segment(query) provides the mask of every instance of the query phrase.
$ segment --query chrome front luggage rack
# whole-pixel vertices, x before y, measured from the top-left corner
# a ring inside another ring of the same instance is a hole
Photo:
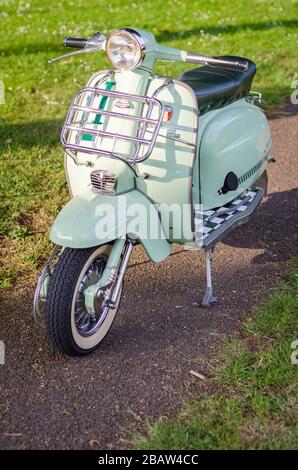
[[[163,104],[154,97],[142,96],[119,92],[93,87],[86,87],[76,94],[71,105],[61,133],[61,141],[67,153],[76,160],[79,152],[88,154],[103,155],[122,158],[131,163],[137,163],[148,158],[152,152],[156,141],[163,118],[164,110]]]

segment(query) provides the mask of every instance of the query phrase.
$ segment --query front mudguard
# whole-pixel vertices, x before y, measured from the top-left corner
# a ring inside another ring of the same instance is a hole
[[[91,189],[87,188],[68,202],[56,218],[50,232],[50,238],[52,242],[63,247],[76,248],[88,248],[105,244],[128,235],[139,240],[151,260],[156,262],[164,260],[171,253],[171,246],[168,242],[159,218],[158,212],[154,204],[142,193],[137,188],[124,194],[108,195],[94,193]],[[137,219],[135,214],[139,209],[142,213]],[[134,227],[141,228],[135,231]],[[147,223],[147,229],[143,228]],[[148,225],[150,219],[150,228]]]

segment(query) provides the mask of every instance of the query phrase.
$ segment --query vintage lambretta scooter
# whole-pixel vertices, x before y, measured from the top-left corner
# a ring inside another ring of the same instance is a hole
[[[114,320],[120,301],[124,276],[133,247],[137,244],[142,244],[149,258],[156,263],[170,256],[172,243],[184,244],[189,248],[205,249],[207,286],[202,305],[209,306],[216,301],[212,290],[211,267],[212,252],[217,242],[232,229],[247,221],[260,202],[267,186],[266,166],[272,159],[269,153],[271,141],[267,121],[261,109],[256,105],[260,100],[260,94],[249,91],[257,68],[252,61],[238,57],[209,57],[159,45],[151,33],[135,28],[125,28],[114,31],[108,38],[97,32],[91,39],[65,38],[65,46],[80,49],[53,60],[85,53],[104,51],[112,65],[112,69],[95,73],[84,88],[75,95],[62,130],[61,138],[65,153],[65,170],[71,198],[55,220],[49,235],[55,247],[38,281],[34,302],[35,315],[39,319],[43,304],[47,334],[58,350],[70,355],[83,355],[91,352],[103,340]],[[152,73],[156,60],[183,62],[204,65],[185,72],[177,80]]]

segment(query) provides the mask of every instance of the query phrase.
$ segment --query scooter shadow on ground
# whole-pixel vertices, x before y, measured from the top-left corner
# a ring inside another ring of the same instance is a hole
[[[133,294],[136,290],[134,281],[130,279],[126,282],[123,300],[111,332],[95,355],[108,354],[123,355],[123,346],[130,337],[126,352],[129,357],[141,354],[143,359],[158,352],[170,355],[174,349],[176,354],[185,354],[185,344],[187,343],[187,354],[194,357],[198,354],[208,354],[210,346],[223,335],[232,333],[235,329],[239,328],[239,324],[251,310],[264,286],[264,281],[256,288],[256,278],[263,279],[262,267],[248,266],[245,271],[241,271],[238,265],[231,267],[227,270],[221,269],[226,265],[227,259],[216,269],[216,293],[219,298],[219,303],[208,309],[200,307],[200,301],[203,294],[204,284],[204,277],[203,266],[194,278],[194,267],[199,265],[196,252],[189,255],[193,260],[181,267],[180,262],[185,255],[181,254],[179,261],[179,277],[177,277],[174,264],[167,267],[160,266],[159,273],[157,280],[159,289],[163,294],[162,298],[157,296],[153,304],[156,293],[155,285],[150,282],[145,284],[146,274],[134,270],[134,278],[138,278],[143,287],[142,298],[149,299],[145,303],[140,299],[135,299]],[[270,276],[279,270],[275,264],[271,269],[266,281],[270,286]],[[171,282],[163,276],[166,269],[171,271]],[[233,294],[225,287],[233,284]]]
[[[279,262],[288,260],[297,254],[298,195],[298,189],[296,188],[289,191],[277,192],[268,195],[260,206],[251,220],[250,223],[231,233],[223,240],[224,244],[239,248],[264,248],[263,253],[253,258],[253,263],[260,264],[267,262]]]

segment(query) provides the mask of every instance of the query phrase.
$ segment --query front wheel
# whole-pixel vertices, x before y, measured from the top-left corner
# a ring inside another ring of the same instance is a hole
[[[93,351],[105,337],[111,327],[117,311],[121,295],[121,290],[114,309],[101,305],[96,306],[96,313],[92,315],[86,310],[84,295],[84,290],[91,285],[96,283],[102,275],[111,249],[111,244],[87,249],[64,249],[61,254],[52,274],[48,290],[45,311],[46,330],[50,340],[58,350],[69,355],[85,355]]]

